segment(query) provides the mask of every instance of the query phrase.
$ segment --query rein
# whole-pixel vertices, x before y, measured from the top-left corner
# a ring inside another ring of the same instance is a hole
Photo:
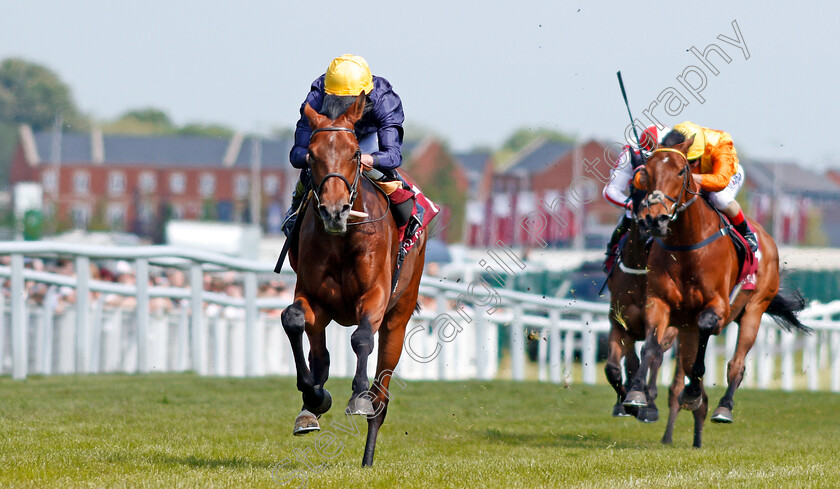
[[[358,148],[353,158],[356,160],[356,169],[354,179],[352,185],[349,181],[343,174],[336,172],[329,173],[323,177],[313,192],[317,206],[321,205],[320,195],[323,189],[323,186],[329,178],[339,178],[344,182],[350,195],[349,202],[351,209],[358,195],[358,187],[361,175],[363,176],[361,159],[362,153]],[[355,130],[349,128],[339,127],[324,127],[315,129],[312,132],[310,138],[320,132],[350,132],[355,136]],[[386,212],[378,218],[352,222],[348,222],[347,226],[378,222],[386,217],[390,211],[390,206],[387,206]],[[386,194],[374,183],[374,187],[380,190],[386,198],[386,203],[388,198]]]

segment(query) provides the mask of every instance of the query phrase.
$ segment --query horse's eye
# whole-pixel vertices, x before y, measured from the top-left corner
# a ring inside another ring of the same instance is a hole
[[[687,167],[683,167],[679,173],[678,172],[678,176],[682,176],[686,173]]]

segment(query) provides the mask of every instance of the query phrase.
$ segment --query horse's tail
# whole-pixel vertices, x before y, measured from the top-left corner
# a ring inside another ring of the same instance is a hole
[[[796,315],[806,307],[806,301],[799,291],[795,289],[791,290],[780,289],[769,305],[765,312],[770,315],[779,326],[786,331],[791,331],[795,329],[808,334],[812,333],[813,329],[803,324]]]

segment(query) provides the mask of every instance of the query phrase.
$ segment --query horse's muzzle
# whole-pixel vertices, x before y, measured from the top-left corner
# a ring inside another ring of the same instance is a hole
[[[347,230],[347,220],[351,207],[350,203],[346,203],[342,205],[337,204],[328,206],[323,204],[319,206],[318,210],[326,231],[331,234],[344,234]]]
[[[649,231],[652,237],[662,238],[668,235],[668,226],[670,219],[667,214],[660,214],[662,215],[655,216],[647,215],[644,220],[643,231]]]

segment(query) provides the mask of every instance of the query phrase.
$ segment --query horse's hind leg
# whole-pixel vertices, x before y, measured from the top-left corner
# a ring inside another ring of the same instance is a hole
[[[745,371],[745,358],[755,342],[763,312],[760,307],[754,309],[747,305],[748,309],[743,315],[740,322],[736,350],[728,365],[727,375],[728,379],[728,387],[718,406],[715,410],[711,419],[714,423],[732,423],[734,419],[732,411],[734,407],[734,393],[740,385],[743,379]]]
[[[332,400],[321,384],[317,384],[304,356],[302,338],[308,324],[314,331],[320,329],[322,335],[325,324],[316,324],[315,315],[305,298],[298,298],[295,302],[284,310],[281,316],[281,320],[285,331],[290,341],[296,368],[298,390],[302,393],[303,407],[295,422],[293,434],[300,435],[319,430],[318,417],[329,409]],[[315,368],[320,378],[327,379],[322,369]],[[316,346],[313,352],[318,350],[316,341]],[[328,357],[326,361],[327,367],[329,362]],[[309,358],[313,358],[312,351]],[[317,366],[320,362],[315,362]]]
[[[669,416],[665,432],[661,441],[664,444],[673,444],[673,433],[675,422],[680,410],[680,404],[678,399],[685,386],[685,373],[678,354],[675,363],[675,368],[674,377],[669,388],[669,397],[668,401],[669,409]]]
[[[696,353],[692,367],[685,366],[688,373],[689,383],[683,393],[681,401],[683,408],[692,411],[701,408],[703,393],[702,378],[705,373],[705,356],[709,338],[721,320],[722,315],[717,313],[712,307],[708,307],[702,311],[698,317],[696,334],[697,340]]]

